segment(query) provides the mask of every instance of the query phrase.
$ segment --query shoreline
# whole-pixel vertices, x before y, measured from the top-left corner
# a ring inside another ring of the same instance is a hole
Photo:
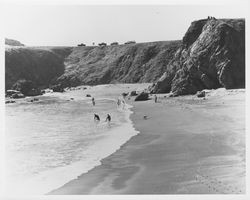
[[[205,100],[197,99],[194,100],[192,96],[169,99],[160,94],[159,103],[155,104],[152,100],[140,102],[127,101],[133,105],[131,117],[135,129],[139,131],[140,133],[132,137],[115,152],[109,156],[101,160],[101,165],[97,166],[88,172],[69,182],[59,188],[48,193],[49,195],[60,194],[72,195],[89,194],[240,194],[245,193],[245,148],[244,121],[238,125],[235,120],[228,115],[232,110],[232,103],[237,107],[239,118],[244,120],[244,97],[245,93],[241,94],[237,94],[229,96],[227,94],[221,97],[214,95]],[[215,113],[218,109],[222,109],[222,114]],[[207,109],[209,109],[210,115],[205,114]],[[147,120],[143,119],[144,114],[148,116]],[[239,99],[232,99],[240,95]],[[240,102],[240,107],[236,104]],[[236,139],[240,136],[241,139]]]
[[[130,141],[130,139],[139,134],[139,130],[138,132],[134,127],[134,124],[131,119],[130,117],[133,113],[132,108],[134,107],[131,105],[126,103],[125,109],[119,109],[125,114],[127,122],[122,124],[117,127],[116,127],[111,130],[110,130],[106,132],[110,134],[114,132],[119,132],[120,129],[122,131],[120,131],[121,133],[124,129],[128,132],[133,133],[131,136],[131,134],[127,134],[127,139],[124,141],[126,142],[118,143],[115,140],[113,144],[116,144],[116,148],[112,148],[114,149],[108,153],[99,160],[91,167],[88,170],[84,171],[83,171],[77,175],[75,173],[75,178],[71,179],[67,181],[58,188],[60,188],[64,185],[71,181],[76,179],[81,176],[81,175],[86,174],[90,171],[101,165],[102,165],[102,159],[103,161],[106,157],[107,158],[116,152],[123,146],[128,142]],[[59,187],[57,187],[56,188],[49,190],[45,195],[50,193],[50,192],[55,190]],[[101,100],[103,99],[107,99],[116,102],[116,99],[110,98],[111,99],[105,98],[101,98]],[[58,97],[63,99],[65,99],[62,97]],[[72,165],[76,165],[78,163],[76,163]],[[72,167],[70,166],[66,166],[66,168],[68,167]],[[100,98],[97,99],[100,100]],[[57,170],[59,169],[54,169]]]
[[[32,194],[45,194],[57,188],[62,186],[66,183],[89,171],[97,166],[101,165],[101,160],[109,156],[118,150],[125,143],[132,137],[139,133],[135,129],[130,117],[132,113],[131,108],[133,106],[126,104],[125,109],[113,107],[113,109],[120,115],[124,118],[121,122],[118,118],[115,118],[111,125],[111,128],[103,130],[102,135],[106,137],[101,140],[95,142],[96,144],[85,151],[84,150],[84,154],[88,155],[94,155],[89,158],[89,162],[84,163],[84,160],[80,160],[69,165],[59,167],[46,171],[34,176],[32,179],[22,180],[22,185],[28,186],[24,188],[22,187],[16,187],[16,192],[21,195],[28,194],[30,193],[29,185],[40,185],[35,189]],[[66,103],[68,101],[76,101],[75,103],[83,101],[87,103],[89,100],[91,103],[91,98],[87,98],[82,93],[89,93],[93,94],[96,98],[97,104],[99,104],[98,101],[109,101],[109,104],[116,106],[116,100],[114,97],[121,93],[124,90],[119,87],[112,94],[113,96],[108,97],[102,96],[99,92],[95,90],[95,87],[91,87],[87,90],[81,90],[63,93],[49,93],[43,96],[39,96],[38,104],[48,101],[51,99],[56,102],[58,101]],[[37,106],[36,104],[37,102],[32,103],[28,102],[29,98],[19,99],[17,104],[14,104],[14,106],[18,106],[24,104],[28,106]],[[98,86],[101,87],[108,87],[107,92],[113,89],[108,85]],[[46,181],[42,181],[43,179],[48,181],[48,184],[45,185]],[[64,175],[60,179],[60,174]],[[110,110],[106,112],[114,112]],[[127,85],[121,87],[127,87]],[[100,124],[101,126],[104,122]],[[118,94],[117,91],[120,91]]]

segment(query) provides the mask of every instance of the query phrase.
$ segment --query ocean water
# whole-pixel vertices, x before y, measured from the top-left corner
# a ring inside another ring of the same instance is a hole
[[[36,195],[45,194],[59,187],[96,166],[101,164],[100,161],[117,150],[123,144],[133,136],[137,134],[129,117],[131,113],[128,105],[118,108],[116,104],[117,97],[125,90],[131,90],[131,86],[124,85],[123,88],[115,85],[105,85],[85,88],[80,87],[76,90],[60,94],[56,93],[49,94],[39,97],[39,101],[31,103],[21,99],[18,103],[6,106],[6,118],[5,129],[6,135],[5,140],[6,158],[6,175],[5,180],[6,190],[6,194],[23,195]],[[95,97],[96,102],[96,106],[92,106],[91,99],[85,96],[90,93]],[[94,122],[93,117],[93,113],[98,113],[101,118],[99,123]],[[104,121],[108,113],[112,116],[112,120],[110,124]]]

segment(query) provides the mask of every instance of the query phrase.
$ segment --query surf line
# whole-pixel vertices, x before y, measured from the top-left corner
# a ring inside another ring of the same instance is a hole
[[[63,186],[64,185],[71,181],[77,180],[80,177],[85,174],[86,174],[96,167],[102,165],[102,161],[116,152],[134,136],[135,136],[140,133],[134,128],[134,124],[130,118],[130,115],[134,112],[130,109],[134,106],[126,103],[126,105],[125,109],[120,110],[125,113],[125,118],[126,122],[121,124],[120,126],[112,128],[112,129],[106,131],[108,134],[103,133],[108,136],[107,137],[106,139],[96,143],[92,148],[88,150],[87,154],[92,155],[99,152],[98,156],[97,154],[96,156],[100,159],[96,159],[89,162],[91,163],[84,163],[83,161],[77,161],[79,162],[73,164],[73,166],[68,166],[69,169],[73,169],[71,170],[75,172],[71,176],[64,180],[65,181],[60,183],[62,184],[57,184],[57,187],[51,187],[51,189],[46,193],[48,194],[52,193]],[[111,100],[115,102],[116,102],[116,99],[110,98],[98,98],[97,101],[101,99],[104,100]],[[101,146],[102,147],[106,150],[104,151],[100,151]],[[87,167],[81,167],[84,166],[87,164]],[[74,169],[75,167],[77,170],[76,172]],[[64,170],[60,171],[63,172]]]

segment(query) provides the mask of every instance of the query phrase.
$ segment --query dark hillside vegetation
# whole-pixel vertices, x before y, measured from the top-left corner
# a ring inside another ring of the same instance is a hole
[[[66,56],[70,53],[72,48],[48,48],[50,49],[42,48],[21,47],[19,48],[10,48],[6,49],[5,54],[5,79],[6,89],[11,89],[14,84],[19,80],[26,80],[34,82],[37,86],[44,87],[48,87],[52,82],[57,77],[64,73],[64,67],[65,69],[64,62]]]
[[[10,89],[16,81],[21,79],[30,80],[39,86],[48,87],[50,84],[55,85],[60,85],[63,87],[69,87],[84,84],[95,85],[97,84],[118,83],[152,82],[157,80],[162,74],[168,63],[173,57],[175,52],[180,45],[180,41],[173,41],[169,42],[161,42],[143,43],[122,45],[102,46],[94,46],[63,47],[36,47],[6,48],[6,70],[5,74],[6,80],[6,89]]]
[[[78,47],[74,48],[71,54],[67,57],[65,73],[57,79],[57,83],[61,83],[64,87],[71,86],[75,86],[81,84],[87,84],[91,85],[113,83],[126,83],[149,82],[156,81],[161,75],[166,68],[168,62],[172,59],[175,52],[180,45],[180,41],[174,41],[172,42],[157,42],[136,44],[95,47]]]

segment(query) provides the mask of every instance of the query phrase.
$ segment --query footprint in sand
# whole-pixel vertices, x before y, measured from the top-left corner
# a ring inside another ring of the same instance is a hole
[[[208,187],[209,191],[211,191],[211,190],[217,193],[224,194],[232,193],[235,194],[240,194],[243,192],[240,189],[232,187],[232,186],[225,184],[220,181],[217,180],[217,179],[209,177],[210,176],[206,176],[199,174],[198,173],[195,177],[195,180]]]

